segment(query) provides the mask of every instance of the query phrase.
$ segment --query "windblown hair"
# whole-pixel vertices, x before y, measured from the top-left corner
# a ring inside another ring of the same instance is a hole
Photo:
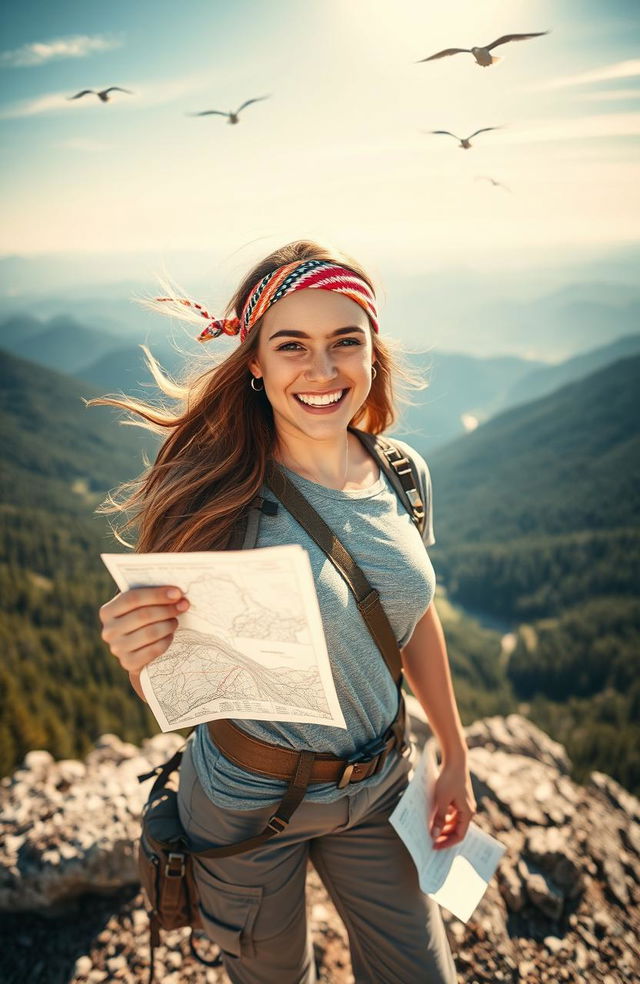
[[[248,364],[257,349],[261,324],[259,320],[245,341],[212,368],[192,373],[179,383],[167,376],[149,350],[142,345],[149,369],[163,393],[174,400],[174,407],[156,406],[122,395],[108,395],[87,401],[87,406],[108,405],[123,409],[131,416],[121,423],[137,425],[166,436],[155,459],[137,479],[122,484],[97,508],[97,513],[130,515],[118,528],[111,524],[115,536],[124,546],[132,546],[123,536],[131,528],[137,529],[136,551],[193,551],[227,548],[236,522],[259,491],[264,479],[267,461],[275,448],[277,439],[271,406],[263,391],[255,392],[250,385],[252,377]],[[376,435],[389,428],[396,420],[394,387],[397,377],[412,388],[423,389],[427,384],[403,365],[391,350],[400,347],[371,331],[377,373],[366,400],[349,423]],[[317,259],[333,261],[353,271],[374,289],[371,279],[357,262],[342,252],[302,239],[277,249],[248,272],[226,307],[225,316],[240,315],[253,285],[272,271],[289,262]],[[174,304],[173,313],[178,314],[180,305]]]

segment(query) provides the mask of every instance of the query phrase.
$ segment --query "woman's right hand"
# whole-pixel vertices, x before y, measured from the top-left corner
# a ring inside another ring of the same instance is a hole
[[[133,682],[138,678],[141,671],[146,665],[166,651],[171,643],[178,624],[178,615],[187,610],[190,604],[179,588],[171,586],[133,588],[121,593],[100,607],[99,614],[102,625],[101,637],[124,669],[128,671]]]

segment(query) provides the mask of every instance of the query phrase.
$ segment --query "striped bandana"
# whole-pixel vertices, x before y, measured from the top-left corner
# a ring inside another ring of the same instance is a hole
[[[315,288],[342,293],[358,304],[367,314],[375,333],[379,331],[374,295],[368,284],[352,271],[331,261],[319,260],[305,260],[284,265],[267,275],[252,288],[241,314],[240,318],[215,319],[200,305],[182,298],[178,302],[193,308],[209,321],[198,337],[198,341],[205,342],[222,334],[240,335],[240,343],[244,342],[254,325],[266,312],[270,306],[296,290]],[[158,297],[159,302],[170,299]]]

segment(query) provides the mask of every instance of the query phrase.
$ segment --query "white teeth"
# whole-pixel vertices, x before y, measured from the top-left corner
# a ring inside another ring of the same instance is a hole
[[[315,396],[296,394],[298,399],[306,404],[314,406],[322,406],[337,402],[342,396],[344,391],[340,390],[332,394],[328,394],[320,396]]]

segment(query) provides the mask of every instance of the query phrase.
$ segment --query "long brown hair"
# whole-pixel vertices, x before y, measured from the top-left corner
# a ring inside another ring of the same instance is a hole
[[[124,396],[106,396],[86,401],[87,406],[106,405],[122,408],[134,417],[125,420],[166,436],[155,459],[137,479],[121,484],[97,509],[98,514],[131,514],[119,528],[111,524],[118,541],[130,547],[123,535],[133,527],[137,528],[136,551],[190,551],[224,549],[228,544],[235,521],[260,490],[265,474],[266,464],[275,447],[276,436],[271,405],[263,392],[253,391],[248,363],[257,350],[261,322],[257,322],[246,340],[211,369],[193,372],[180,384],[166,376],[147,348],[142,346],[150,370],[162,392],[174,400],[174,407],[155,406]],[[371,331],[377,372],[366,400],[349,423],[376,435],[391,427],[396,419],[394,384],[397,378],[419,390],[427,384],[406,368],[392,351],[400,347]],[[275,250],[248,272],[227,306],[225,316],[240,315],[253,285],[272,271],[290,262],[312,259],[330,260],[355,272],[374,290],[372,280],[355,260],[337,250],[302,239]]]

